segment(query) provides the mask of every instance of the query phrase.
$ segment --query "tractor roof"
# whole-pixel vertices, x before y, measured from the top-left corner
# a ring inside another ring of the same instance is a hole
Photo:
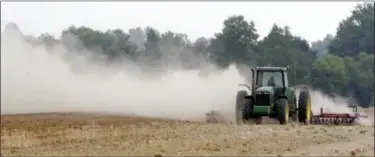
[[[256,70],[266,70],[264,71],[271,70],[269,71],[273,70],[280,71],[285,71],[288,69],[285,67],[256,67]]]

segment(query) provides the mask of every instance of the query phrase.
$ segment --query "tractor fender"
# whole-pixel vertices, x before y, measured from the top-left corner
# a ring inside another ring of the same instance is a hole
[[[239,84],[239,87],[245,87],[245,88],[249,94],[250,92],[251,94],[251,86],[250,86],[246,84]]]
[[[308,90],[310,88],[309,85],[298,85],[291,87],[295,90]]]

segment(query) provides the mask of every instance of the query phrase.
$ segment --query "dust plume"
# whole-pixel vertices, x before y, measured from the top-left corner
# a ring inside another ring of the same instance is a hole
[[[212,109],[227,113],[233,114],[235,97],[238,83],[242,83],[243,79],[238,72],[235,66],[231,66],[228,70],[216,72],[208,76],[202,77],[199,74],[202,70],[178,71],[169,72],[157,79],[144,79],[140,74],[134,63],[124,61],[113,66],[106,67],[88,62],[84,53],[70,53],[68,49],[60,44],[52,47],[41,45],[36,46],[24,41],[19,35],[2,33],[1,48],[1,114],[78,111],[83,112],[95,112],[119,114],[134,114],[143,116],[194,120],[203,118],[205,113]],[[207,63],[209,67],[215,67]],[[63,56],[69,54],[68,58]]]
[[[1,114],[22,113],[57,112],[98,112],[112,114],[134,114],[142,116],[196,120],[201,120],[209,110],[215,110],[225,114],[228,119],[234,118],[234,107],[238,84],[245,82],[244,76],[251,76],[245,73],[247,68],[240,65],[236,66],[232,65],[226,70],[217,70],[213,64],[205,62],[201,68],[190,70],[183,70],[178,63],[178,59],[169,60],[166,71],[159,77],[154,77],[142,71],[138,63],[125,58],[115,64],[108,65],[97,60],[90,60],[91,55],[98,53],[73,49],[83,45],[74,37],[67,38],[70,44],[59,44],[52,46],[40,44],[36,45],[26,41],[21,33],[16,31],[1,34]],[[321,107],[327,112],[352,113],[351,109],[347,107],[347,100],[340,97],[332,98],[326,96],[317,90],[310,88],[314,114],[318,114]],[[170,54],[178,50],[166,42],[162,47],[169,48],[163,52]],[[132,40],[137,40],[141,46],[144,41],[139,37]],[[196,57],[196,61],[202,62],[202,58]],[[372,123],[364,120],[360,123]],[[238,72],[238,68],[242,71],[242,75]],[[195,56],[186,56],[190,59]]]

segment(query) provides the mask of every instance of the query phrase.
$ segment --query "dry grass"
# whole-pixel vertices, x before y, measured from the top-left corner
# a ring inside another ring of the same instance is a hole
[[[168,120],[143,118],[139,117],[104,116],[89,114],[69,113],[51,113],[47,114],[21,115],[1,115],[1,153],[5,155],[108,155],[153,155],[157,154],[166,155],[269,155],[334,155],[349,156],[353,153],[358,156],[365,155],[374,156],[374,128],[365,126],[303,126],[292,124],[281,126],[276,124],[254,125],[210,124],[202,124],[190,122],[179,122]]]

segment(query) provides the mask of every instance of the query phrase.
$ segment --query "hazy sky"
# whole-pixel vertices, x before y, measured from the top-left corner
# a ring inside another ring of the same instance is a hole
[[[96,29],[102,30],[118,28],[125,30],[139,26],[142,27],[151,26],[162,32],[169,30],[188,34],[189,38],[193,40],[201,36],[212,37],[215,32],[220,32],[223,26],[223,20],[232,15],[237,14],[245,15],[246,20],[253,20],[258,31],[262,37],[268,34],[274,22],[281,26],[288,25],[291,29],[292,33],[301,36],[310,41],[314,41],[324,38],[327,33],[334,34],[339,22],[351,14],[350,12],[358,2],[1,2],[1,26],[3,31],[5,24],[11,21],[17,23],[23,33],[36,35],[45,32],[58,36],[62,30],[70,25],[74,25],[79,26],[84,25]]]

